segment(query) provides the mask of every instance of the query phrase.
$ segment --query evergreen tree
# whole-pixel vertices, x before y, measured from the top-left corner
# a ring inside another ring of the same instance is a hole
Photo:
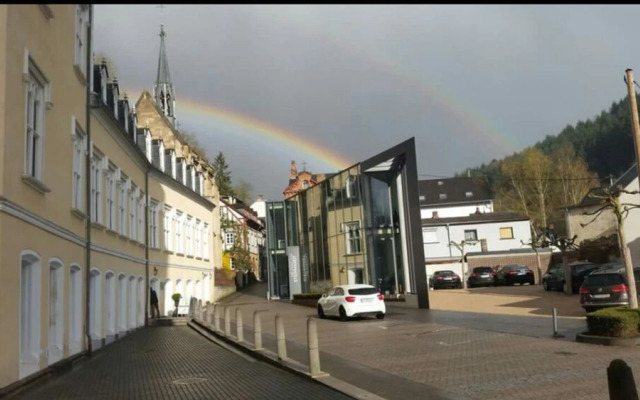
[[[219,190],[220,195],[227,195],[234,196],[235,194],[232,186],[231,175],[224,154],[220,151],[211,165],[214,170],[214,176],[216,184]]]

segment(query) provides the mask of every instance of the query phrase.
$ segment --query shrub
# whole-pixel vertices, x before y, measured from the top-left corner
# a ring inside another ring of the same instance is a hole
[[[180,301],[180,300],[182,297],[183,296],[179,293],[174,293],[172,296],[173,301],[176,302]]]
[[[640,320],[640,312],[628,308],[623,306],[603,309],[587,314],[588,334],[611,337],[621,337],[623,338],[634,337],[638,335]]]
[[[294,300],[315,299],[316,300],[321,298],[322,294],[320,293],[301,293],[299,294],[294,294],[293,297]]]

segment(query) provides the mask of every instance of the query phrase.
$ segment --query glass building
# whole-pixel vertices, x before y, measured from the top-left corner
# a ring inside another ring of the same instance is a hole
[[[267,260],[271,296],[275,298],[289,298],[296,293],[317,293],[339,284],[365,283],[373,285],[386,295],[416,295],[418,308],[428,308],[428,290],[422,240],[421,220],[418,200],[417,173],[414,138],[327,178],[318,184],[285,201],[267,203]]]

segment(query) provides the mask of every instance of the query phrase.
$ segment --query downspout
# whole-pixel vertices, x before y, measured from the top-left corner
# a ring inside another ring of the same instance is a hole
[[[92,347],[89,322],[90,320],[90,277],[91,255],[91,164],[91,140],[90,117],[91,83],[92,30],[93,6],[89,4],[89,20],[87,46],[86,69],[87,67],[86,76],[87,81],[86,96],[85,125],[87,141],[86,145],[85,166],[85,172],[86,180],[85,193],[87,216],[86,232],[85,267],[86,272],[85,283],[85,333],[87,340],[87,355],[92,356]]]
[[[148,163],[147,168],[145,175],[145,292],[146,290],[144,310],[145,314],[145,327],[148,326],[148,312],[150,291],[149,272],[149,202],[150,197],[149,192],[149,174],[151,170],[151,165],[152,164]]]
[[[450,256],[451,259],[452,257],[451,243],[450,234],[450,228],[449,223],[446,223],[447,234],[448,240],[448,245]]]

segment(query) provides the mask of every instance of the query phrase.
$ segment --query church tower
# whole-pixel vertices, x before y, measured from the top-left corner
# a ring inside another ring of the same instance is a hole
[[[175,110],[175,97],[170,77],[168,61],[165,45],[165,38],[166,34],[164,31],[163,25],[161,25],[160,36],[161,39],[157,75],[156,81],[154,85],[154,98],[156,103],[175,127],[176,123]]]

